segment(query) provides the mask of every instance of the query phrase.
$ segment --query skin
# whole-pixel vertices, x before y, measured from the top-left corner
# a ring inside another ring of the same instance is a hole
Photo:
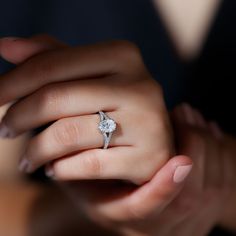
[[[138,49],[132,43],[122,41],[105,43],[83,47],[71,48],[63,45],[53,44],[51,49],[30,58],[21,64],[15,69],[6,74],[1,76],[0,86],[2,91],[0,99],[0,105],[24,97],[9,108],[2,120],[0,131],[1,135],[7,137],[15,137],[34,128],[56,121],[45,130],[30,141],[20,164],[21,169],[30,172],[51,161],[51,168],[49,172],[53,172],[54,177],[62,180],[85,179],[122,179],[136,184],[140,184],[149,181],[158,169],[169,159],[173,152],[173,145],[171,137],[171,130],[160,86],[153,80],[142,62]],[[108,150],[101,149],[104,140],[97,127],[99,116],[95,113],[99,110],[103,110],[118,123],[118,128],[113,137]],[[10,39],[1,42],[2,48],[6,49]],[[71,58],[67,65],[64,65],[63,57]],[[138,112],[138,106],[143,106],[142,113]],[[20,39],[13,41],[17,44],[24,40]],[[155,140],[161,136],[158,146]],[[138,168],[131,168],[135,162]],[[141,135],[144,140],[139,140]],[[82,102],[86,100],[86,105]],[[145,161],[146,165],[141,164]]]
[[[226,208],[225,202],[232,198],[232,191],[236,185],[234,150],[228,136],[224,134],[214,122],[206,122],[200,113],[196,110],[187,105],[183,105],[176,108],[172,115],[177,142],[177,149],[178,153],[184,153],[192,158],[194,166],[192,171],[185,181],[184,186],[180,192],[176,194],[173,180],[169,179],[168,186],[170,189],[167,195],[166,189],[165,176],[162,175],[165,171],[171,173],[167,168],[167,163],[148,184],[144,185],[137,190],[133,192],[133,196],[128,204],[123,207],[119,204],[119,209],[125,212],[123,219],[116,219],[113,214],[118,215],[115,211],[116,207],[110,203],[110,198],[107,197],[113,192],[114,187],[119,191],[119,186],[106,185],[103,191],[104,183],[100,185],[92,183],[81,184],[75,183],[63,187],[71,194],[75,203],[83,202],[83,205],[78,205],[79,209],[83,209],[95,221],[120,233],[120,235],[175,235],[186,236],[193,235],[200,236],[207,235],[215,225],[222,223],[222,218]],[[151,195],[155,192],[165,197],[170,196],[172,191],[172,201],[163,205],[157,195]],[[146,188],[148,188],[148,194],[145,200],[140,193]],[[151,201],[156,202],[156,206],[153,206],[147,210],[147,203]],[[133,210],[127,219],[127,208]],[[138,199],[138,204],[134,204],[134,198]],[[172,160],[178,161],[178,157],[174,157]],[[96,191],[98,187],[100,191]]]
[[[92,52],[92,58],[83,61],[76,57],[67,66],[61,65],[58,73],[58,62],[63,61],[64,53],[72,59],[74,55],[74,51],[48,37],[42,36],[31,39],[1,42],[2,54],[6,59],[20,65],[14,70],[1,77],[1,87],[5,92],[0,99],[2,104],[25,96],[10,108],[4,118],[2,127],[8,127],[7,137],[12,137],[50,121],[59,120],[33,139],[24,156],[32,164],[23,167],[25,171],[31,171],[43,164],[51,162],[48,168],[48,173],[58,180],[86,180],[61,185],[72,197],[78,203],[83,203],[78,206],[96,223],[112,230],[116,230],[123,235],[171,235],[175,232],[179,232],[179,235],[206,235],[213,226],[218,223],[222,211],[221,207],[233,185],[234,176],[232,169],[231,158],[222,158],[221,153],[225,153],[225,145],[218,145],[225,142],[224,135],[211,124],[207,124],[199,113],[188,106],[184,105],[174,111],[173,118],[176,127],[175,132],[178,142],[176,152],[186,155],[176,156],[167,161],[173,152],[172,134],[167,113],[163,104],[163,99],[158,85],[153,92],[153,80],[142,64],[135,48],[135,58],[131,58],[123,65],[123,55],[121,64],[116,61],[115,65],[122,69],[116,77],[118,82],[113,82],[111,86],[117,86],[114,91],[119,94],[114,101],[122,100],[127,91],[124,85],[130,88],[135,87],[146,96],[141,96],[131,90],[128,94],[131,98],[126,101],[130,107],[123,113],[122,101],[108,114],[118,122],[119,118],[115,113],[121,110],[121,118],[118,124],[123,125],[122,121],[131,118],[125,116],[130,110],[138,108],[132,103],[138,99],[140,105],[146,105],[144,113],[152,114],[148,109],[156,111],[158,115],[148,117],[152,118],[151,127],[156,125],[157,131],[150,134],[148,127],[143,128],[138,135],[130,136],[136,130],[128,130],[121,138],[114,136],[112,147],[116,145],[124,146],[126,150],[133,149],[130,153],[130,159],[137,153],[143,155],[143,159],[132,160],[129,167],[129,156],[123,159],[126,168],[119,168],[122,156],[115,162],[115,157],[111,156],[105,161],[104,165],[109,165],[110,175],[106,174],[105,170],[96,172],[97,163],[95,169],[91,161],[85,167],[80,159],[86,157],[80,154],[76,155],[66,155],[68,151],[73,152],[70,145],[73,141],[74,136],[67,136],[69,129],[62,131],[64,144],[55,142],[45,134],[55,123],[59,124],[56,128],[64,128],[64,121],[71,113],[61,114],[67,111],[64,104],[63,110],[56,108],[61,105],[61,96],[68,83],[73,83],[73,87],[68,87],[71,93],[77,84],[73,81],[64,83],[58,89],[57,84],[49,85],[54,78],[69,81],[61,75],[68,75],[74,67],[69,67],[75,61],[79,65],[87,67],[85,62],[91,62],[97,55]],[[80,96],[88,90],[91,97],[95,94],[91,93],[90,86],[95,86],[94,90],[100,94],[99,80],[103,80],[109,84],[106,78],[96,78],[96,83],[91,83],[92,78],[78,74]],[[55,155],[54,150],[49,158],[45,153],[39,153],[43,147],[35,145],[30,149],[34,151],[33,156],[29,155],[30,145],[35,144],[50,143],[54,149],[59,149],[59,155]],[[41,88],[37,88],[26,79],[33,75],[38,79],[36,83],[48,92],[43,100],[42,105],[34,109],[35,103],[43,94]],[[92,46],[93,51],[104,52],[104,48],[111,50],[111,44]],[[47,59],[56,59],[55,65],[50,64],[49,71],[40,70],[47,64]],[[158,159],[154,171],[148,164],[147,159]],[[145,168],[136,172],[133,167],[134,163],[138,166],[139,160],[141,165],[145,162]],[[17,44],[24,53],[14,57],[13,52]],[[136,144],[128,144],[124,142],[125,136],[136,139]],[[126,54],[127,49],[131,53],[135,46],[125,43],[125,49],[122,53]],[[96,143],[100,136],[96,135],[94,150],[102,150],[95,147],[102,147],[102,142]],[[91,53],[89,47],[78,51],[84,53],[84,58]],[[9,84],[26,83],[16,90]],[[135,112],[135,118],[144,124],[144,118]],[[119,43],[119,52],[124,46],[124,42]],[[102,152],[99,160],[103,162],[105,157]],[[32,72],[33,65],[38,65],[37,70]],[[58,112],[62,117],[51,116]],[[194,165],[192,173],[187,177],[191,170],[193,161]],[[117,45],[112,44],[112,51],[116,49]],[[37,112],[37,118],[29,119]],[[99,121],[91,119],[91,125]],[[161,144],[158,138],[164,134]],[[53,100],[53,106],[50,107],[52,99],[56,98],[60,100]],[[72,96],[67,102],[77,98]],[[145,133],[149,133],[150,137],[144,137]],[[113,179],[118,179],[123,181],[108,181]],[[156,101],[147,99],[152,96]],[[156,148],[150,153],[149,148]],[[86,146],[85,154],[87,150],[91,146]],[[101,95],[106,94],[106,88]],[[82,119],[78,125],[83,125]],[[149,142],[155,139],[155,144]],[[199,230],[199,224],[204,226]],[[150,87],[145,90],[147,83]],[[123,77],[130,81],[123,81]],[[220,147],[220,150],[216,151],[216,147]],[[160,153],[165,154],[163,159]],[[54,108],[53,114],[49,112]],[[88,95],[86,101],[90,101]],[[89,141],[94,140],[90,136]],[[89,119],[87,113],[85,117]],[[230,153],[228,148],[226,153]],[[63,169],[60,164],[64,164]],[[102,179],[107,181],[97,181]],[[224,156],[232,156],[228,154]]]

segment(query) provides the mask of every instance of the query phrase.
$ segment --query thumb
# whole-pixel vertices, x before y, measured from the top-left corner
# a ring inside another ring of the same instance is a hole
[[[151,181],[138,188],[134,191],[122,199],[105,204],[103,203],[97,205],[93,205],[100,215],[116,220],[129,220],[142,219],[154,213],[157,214],[162,212],[178,194],[183,187],[188,175],[191,171],[193,163],[189,157],[185,156],[175,156],[166,163],[156,174]]]
[[[23,62],[33,56],[42,52],[58,48],[65,47],[67,46],[63,43],[62,43],[50,36],[46,35],[42,34],[44,35],[37,35],[30,38],[23,38],[9,37],[0,39],[0,56],[9,62],[15,64],[19,64]]]

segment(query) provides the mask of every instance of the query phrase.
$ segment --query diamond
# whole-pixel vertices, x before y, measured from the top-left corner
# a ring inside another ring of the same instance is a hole
[[[114,120],[110,119],[107,119],[103,120],[100,122],[98,127],[102,133],[110,133],[114,131],[115,131],[116,127],[116,124]]]

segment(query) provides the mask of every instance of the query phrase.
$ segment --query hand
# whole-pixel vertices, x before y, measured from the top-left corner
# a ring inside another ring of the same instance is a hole
[[[47,174],[59,180],[117,179],[129,181],[136,184],[141,184],[150,180],[153,176],[167,161],[173,153],[173,146],[172,133],[160,86],[154,81],[144,65],[138,49],[131,43],[123,41],[110,42],[81,47],[69,47],[46,36],[38,36],[31,39],[2,39],[0,45],[0,53],[6,60],[19,64],[15,69],[1,76],[0,83],[0,105],[17,100],[8,110],[1,123],[0,133],[1,137],[14,137],[25,132],[49,123],[49,127],[31,140],[20,165],[26,172],[31,172],[40,166],[50,162]],[[106,111],[108,115],[116,121],[118,126],[112,137],[109,150],[100,149],[103,145],[103,137],[98,129],[99,117],[96,113],[101,110]]]
[[[218,125],[214,122],[206,122],[202,115],[196,110],[185,104],[176,108],[173,113],[173,121],[175,125],[175,129],[178,153],[189,155],[192,159],[194,163],[194,167],[192,172],[179,196],[170,206],[166,213],[170,221],[176,222],[168,235],[175,235],[186,236],[190,235],[203,236],[208,234],[215,225],[219,224],[228,201],[236,182],[234,154],[233,149],[228,145],[228,136],[222,132]]]
[[[153,235],[170,236],[174,235],[178,236],[204,236],[208,234],[211,229],[219,223],[227,200],[235,183],[235,176],[231,157],[230,159],[229,150],[225,145],[225,136],[216,124],[211,122],[206,122],[200,113],[196,110],[187,105],[183,105],[176,108],[173,113],[173,120],[175,127],[178,153],[184,154],[190,156],[194,163],[194,167],[188,178],[186,178],[191,168],[191,162],[182,156],[178,156],[171,159],[156,175],[150,182],[132,190],[124,186],[112,184],[86,183],[73,183],[64,185],[65,189],[72,197],[75,203],[89,215],[91,219],[124,235],[130,236]],[[182,166],[174,172],[173,165]],[[180,165],[181,160],[185,162],[185,165]],[[176,181],[176,176],[179,176],[178,181]]]

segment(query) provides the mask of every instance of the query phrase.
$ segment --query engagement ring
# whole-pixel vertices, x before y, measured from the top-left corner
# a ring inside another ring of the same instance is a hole
[[[116,129],[116,122],[107,115],[102,111],[99,111],[100,118],[100,122],[98,127],[102,134],[103,134],[104,138],[104,144],[103,149],[107,149],[109,145],[112,135],[112,134]]]

